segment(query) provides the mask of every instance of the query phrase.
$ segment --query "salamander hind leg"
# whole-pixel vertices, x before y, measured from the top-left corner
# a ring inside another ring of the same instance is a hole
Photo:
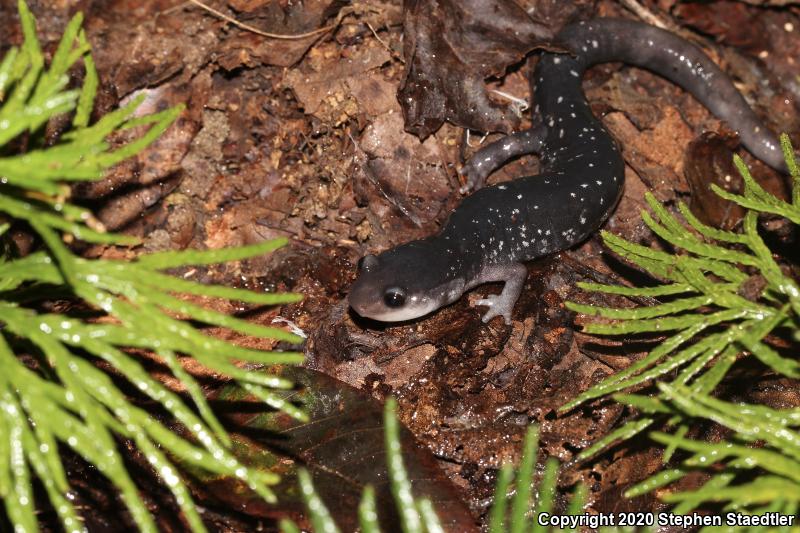
[[[489,310],[482,316],[482,321],[486,323],[496,316],[502,316],[506,324],[510,325],[513,308],[520,295],[527,276],[527,269],[522,263],[509,263],[487,266],[482,269],[479,279],[475,284],[501,281],[505,283],[500,295],[491,295],[477,301],[474,305],[488,306]]]
[[[541,150],[543,142],[546,136],[546,130],[542,125],[529,129],[514,133],[479,149],[464,166],[459,172],[466,177],[466,183],[460,190],[461,194],[480,189],[485,183],[486,179],[493,171],[502,166],[512,158],[530,154],[538,154]]]

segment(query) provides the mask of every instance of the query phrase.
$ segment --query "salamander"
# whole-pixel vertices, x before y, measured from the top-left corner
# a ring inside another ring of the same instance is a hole
[[[555,39],[571,53],[543,53],[530,79],[536,126],[508,136],[477,151],[462,171],[467,179],[466,190],[475,189],[451,214],[437,235],[403,244],[377,255],[367,254],[359,260],[357,276],[349,294],[349,304],[358,315],[381,321],[404,321],[421,317],[458,300],[467,291],[486,282],[505,282],[501,293],[478,300],[475,304],[488,307],[482,321],[486,322],[499,315],[509,325],[513,308],[519,296],[528,272],[523,262],[570,248],[590,236],[610,216],[623,192],[624,164],[618,147],[599,119],[594,116],[581,87],[583,73],[594,64],[619,61],[648,69],[681,86],[738,133],[743,147],[774,168],[785,172],[785,163],[776,137],[765,127],[723,71],[697,47],[674,34],[643,23],[619,19],[598,19],[567,25]],[[540,157],[541,173],[483,188],[486,177],[509,159],[532,153]]]

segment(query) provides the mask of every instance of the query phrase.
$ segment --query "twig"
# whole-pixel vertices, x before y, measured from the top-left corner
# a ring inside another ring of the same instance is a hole
[[[188,2],[240,28],[264,37],[275,39],[289,40],[302,39],[327,32],[334,28],[340,23],[338,17],[336,23],[306,33],[290,35],[286,34],[278,34],[265,32],[247,24],[241,22],[232,17],[221,12],[209,6],[198,0],[188,0]]]
[[[394,52],[387,42],[381,39],[377,32],[369,22],[365,22],[366,25],[378,42],[386,48],[390,53],[391,54],[395,53]]]
[[[526,111],[529,107],[529,103],[526,99],[517,97],[511,94],[496,89],[492,89],[491,92],[511,102],[510,106],[513,113],[518,117],[522,117],[522,112]]]
[[[663,20],[657,15],[635,0],[622,0],[622,4],[638,16],[647,23],[662,29],[671,29],[674,26]]]

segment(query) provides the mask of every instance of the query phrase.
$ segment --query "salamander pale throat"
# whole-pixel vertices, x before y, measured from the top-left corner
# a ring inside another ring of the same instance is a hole
[[[421,317],[458,300],[467,290],[484,283],[504,281],[502,293],[477,301],[477,305],[489,306],[482,321],[501,315],[510,324],[513,307],[520,294],[527,272],[523,262],[569,248],[587,238],[610,216],[623,190],[624,164],[614,140],[591,111],[581,88],[581,76],[590,65],[617,60],[648,69],[683,87],[737,132],[745,149],[777,170],[786,171],[777,139],[760,121],[728,78],[699,48],[666,31],[630,20],[600,19],[569,25],[560,32],[556,40],[574,54],[543,53],[531,78],[535,107],[534,128],[511,135],[480,149],[461,171],[468,180],[464,190],[476,189],[454,210],[438,235],[401,245],[377,255],[366,255],[359,263],[358,274],[349,295],[349,304],[359,315],[382,321],[403,321]],[[543,173],[492,186],[482,187],[487,176],[511,158],[537,153]]]

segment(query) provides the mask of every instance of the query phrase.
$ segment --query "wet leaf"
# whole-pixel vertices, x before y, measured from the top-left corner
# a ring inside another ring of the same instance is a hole
[[[763,34],[766,30],[761,19],[757,16],[758,11],[739,1],[724,0],[719,2],[705,3],[696,2],[686,3],[681,3],[676,6],[676,15],[686,23],[705,33],[715,36],[721,43],[758,52],[763,44]],[[741,30],[748,27],[748,31]]]
[[[406,76],[397,95],[403,109],[406,130],[423,139],[434,132],[446,121],[473,130],[511,132],[520,121],[508,105],[494,102],[488,96],[484,81],[487,77],[502,75],[509,65],[519,61],[540,42],[552,36],[550,30],[534,22],[520,6],[508,0],[484,1],[480,0],[454,1],[411,0],[404,3],[404,53],[406,65]]]
[[[357,528],[357,511],[363,489],[369,484],[375,487],[377,506],[384,531],[397,521],[388,485],[383,432],[382,406],[366,394],[324,374],[304,368],[286,368],[280,374],[302,386],[302,391],[289,392],[285,396],[304,406],[310,417],[309,423],[300,423],[272,411],[264,411],[262,404],[253,401],[242,390],[232,386],[221,389],[215,396],[216,408],[229,413],[223,416],[233,434],[237,455],[246,463],[261,465],[264,470],[280,474],[283,479],[275,489],[280,504],[271,505],[258,498],[239,482],[231,479],[206,479],[196,490],[254,517],[276,519],[287,517],[303,521],[304,506],[296,482],[297,467],[303,466],[311,472],[315,486],[338,524],[346,532]],[[404,461],[416,496],[430,498],[446,530],[469,531],[476,529],[474,519],[438,466],[433,455],[416,443],[409,431],[403,428],[401,434]]]
[[[691,191],[691,210],[702,222],[721,229],[730,230],[738,226],[744,215],[744,209],[734,203],[720,197],[711,191],[711,183],[715,183],[729,192],[740,193],[744,190],[741,176],[736,172],[732,162],[732,152],[729,140],[712,133],[706,133],[691,143],[687,149],[685,161],[685,175]]]

